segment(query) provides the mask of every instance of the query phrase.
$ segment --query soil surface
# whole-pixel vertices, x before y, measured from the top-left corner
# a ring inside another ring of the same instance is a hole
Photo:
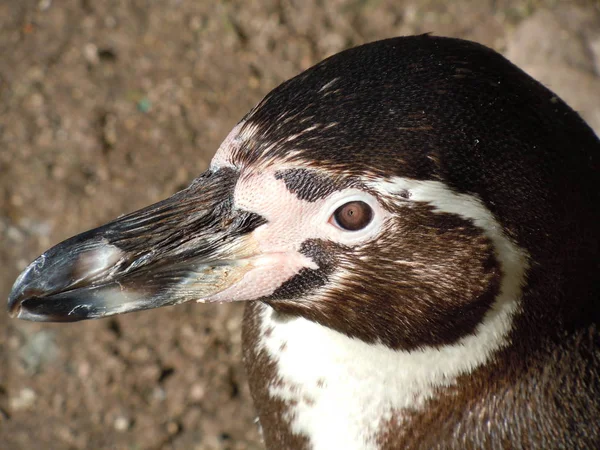
[[[63,239],[165,197],[182,188],[206,168],[217,146],[244,113],[279,83],[335,52],[364,42],[392,36],[429,32],[477,40],[496,49],[554,89],[600,132],[600,7],[598,1],[420,0],[266,0],[260,1],[144,0],[2,0],[0,12],[0,297],[5,299],[16,276],[36,256]],[[0,310],[0,448],[5,449],[262,449],[242,365],[240,343],[241,305],[187,305],[74,324],[41,324],[12,320]]]

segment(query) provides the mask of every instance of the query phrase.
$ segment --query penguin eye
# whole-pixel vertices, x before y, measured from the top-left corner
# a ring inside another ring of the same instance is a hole
[[[335,225],[344,230],[351,231],[356,231],[365,228],[371,221],[373,217],[373,210],[368,204],[362,201],[351,201],[337,208],[332,217]]]

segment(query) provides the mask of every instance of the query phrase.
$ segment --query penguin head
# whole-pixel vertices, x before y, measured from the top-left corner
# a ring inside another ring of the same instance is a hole
[[[489,325],[489,333],[507,333],[516,314],[535,329],[573,326],[596,312],[589,298],[597,289],[597,181],[598,139],[585,123],[555,95],[493,51],[475,43],[426,35],[378,41],[334,55],[275,89],[243,118],[221,145],[208,170],[183,191],[166,200],[65,241],[39,257],[18,277],[8,302],[12,315],[26,319],[67,321],[88,319],[189,301],[262,301],[283,317],[303,317],[360,340],[405,350],[450,344],[480,331],[482,322]]]

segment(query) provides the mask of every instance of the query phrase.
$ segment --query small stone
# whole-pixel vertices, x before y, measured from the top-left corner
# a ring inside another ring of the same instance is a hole
[[[10,407],[13,411],[24,410],[30,408],[35,402],[37,396],[35,392],[30,388],[23,388],[16,397],[11,398],[9,402]]]
[[[37,66],[32,66],[28,71],[26,77],[31,83],[43,80],[45,75],[44,72],[41,67]]]
[[[125,416],[119,416],[115,419],[114,424],[115,431],[116,430],[122,432],[126,431],[130,428],[131,424],[131,423],[130,419]]]
[[[153,390],[152,395],[153,399],[160,402],[165,400],[166,398],[166,393],[164,389],[160,387],[157,387]]]
[[[36,110],[41,108],[44,104],[44,98],[41,94],[36,92],[37,93],[32,94],[30,97],[29,101],[32,108]]]
[[[196,383],[191,387],[190,394],[191,399],[195,401],[199,401],[203,399],[205,395],[205,389],[203,385],[198,383]]]
[[[228,332],[233,334],[238,332],[241,328],[241,320],[236,316],[234,316],[234,317],[227,321],[226,324],[226,328]]]
[[[6,233],[7,238],[11,241],[18,243],[22,242],[24,238],[23,233],[17,228],[13,226],[9,226]]]
[[[179,432],[180,428],[180,425],[176,422],[172,421],[168,423],[167,424],[166,428],[169,435],[173,435]]]
[[[191,29],[195,31],[199,30],[202,26],[202,19],[198,16],[194,16],[190,18],[189,24]]]
[[[61,181],[65,179],[67,174],[67,173],[64,167],[59,165],[57,165],[52,168],[51,173],[52,178],[57,181]]]
[[[144,346],[143,346],[136,348],[132,353],[132,359],[133,359],[137,362],[145,362],[149,360],[151,356],[151,353],[148,347]]]
[[[80,364],[79,365],[77,371],[79,377],[82,378],[86,378],[90,375],[91,371],[91,367],[89,363],[87,361]]]
[[[248,86],[252,89],[257,89],[259,86],[260,88],[260,82],[259,78],[255,76],[251,76],[248,80]]]
[[[93,65],[95,65],[99,63],[99,58],[98,49],[96,45],[92,43],[89,43],[84,46],[83,54],[87,62]]]
[[[103,139],[106,145],[110,147],[114,147],[117,142],[117,117],[113,114],[107,113],[103,119],[103,128],[102,132],[103,134]]]
[[[144,97],[138,101],[137,106],[138,110],[143,113],[147,113],[151,110],[152,106],[152,105],[151,101],[146,97]]]
[[[40,11],[44,11],[48,10],[51,6],[52,4],[52,0],[40,0],[39,4],[38,2],[38,7]]]

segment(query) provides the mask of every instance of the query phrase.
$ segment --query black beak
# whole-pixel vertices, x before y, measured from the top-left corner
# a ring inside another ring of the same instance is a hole
[[[71,238],[50,249],[29,265],[17,279],[9,297],[8,308],[10,316],[35,321],[76,321],[204,299],[233,285],[248,271],[249,259],[257,253],[250,232],[265,222],[259,215],[233,210],[232,195],[239,173],[231,169],[221,169],[217,171],[207,171],[184,190],[163,201]]]

